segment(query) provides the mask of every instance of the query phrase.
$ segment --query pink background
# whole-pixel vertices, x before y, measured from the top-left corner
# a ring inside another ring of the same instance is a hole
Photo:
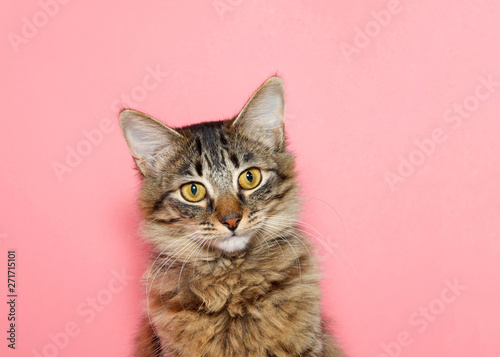
[[[138,281],[144,268],[145,250],[137,236],[138,216],[135,204],[138,182],[127,148],[117,126],[118,107],[130,106],[151,114],[173,126],[229,117],[237,112],[260,83],[276,72],[284,79],[287,97],[286,124],[291,148],[296,154],[305,200],[304,220],[315,234],[324,273],[324,303],[326,315],[335,318],[337,334],[351,357],[500,356],[500,216],[500,139],[500,46],[500,5],[494,1],[295,1],[244,0],[198,1],[67,1],[31,1],[11,2],[0,14],[1,40],[0,221],[0,355],[6,356],[63,356],[128,356],[139,317],[142,291]],[[17,249],[17,351],[7,349],[7,250]],[[128,278],[117,281],[113,274],[124,270]],[[79,159],[67,155],[75,149],[86,155]],[[161,71],[155,80],[148,72],[148,68]],[[127,105],[126,95],[135,103]]]

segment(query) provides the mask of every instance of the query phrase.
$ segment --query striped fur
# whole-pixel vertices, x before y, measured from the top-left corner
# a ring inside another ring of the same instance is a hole
[[[144,114],[128,110],[120,116],[121,125],[142,179],[139,203],[143,217],[142,233],[153,248],[150,265],[143,278],[147,296],[147,311],[138,338],[136,356],[205,357],[284,357],[297,356],[336,357],[342,354],[329,335],[321,317],[319,279],[317,264],[312,254],[313,248],[297,226],[300,204],[293,157],[286,149],[283,127],[284,98],[281,80],[274,76],[259,88],[238,116],[226,121],[210,122],[179,128],[174,131]],[[181,196],[179,188],[186,182],[199,182],[207,188],[207,198],[195,203],[188,202]],[[256,167],[262,171],[262,183],[253,190],[242,190],[238,185],[238,176],[247,169]],[[242,216],[239,224],[232,237],[220,218],[233,215]],[[231,245],[237,238],[239,243]]]

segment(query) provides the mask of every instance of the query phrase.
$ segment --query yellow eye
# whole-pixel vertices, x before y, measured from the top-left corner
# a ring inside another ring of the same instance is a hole
[[[197,202],[202,200],[206,195],[206,191],[205,187],[201,184],[197,183],[187,183],[182,186],[181,189],[182,196],[188,201],[193,202]]]
[[[238,179],[239,184],[242,188],[247,190],[252,189],[256,187],[260,184],[261,180],[262,179],[260,170],[256,168],[251,168],[241,173]]]

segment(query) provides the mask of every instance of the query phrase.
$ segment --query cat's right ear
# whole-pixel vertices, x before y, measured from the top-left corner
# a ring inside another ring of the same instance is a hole
[[[160,152],[166,154],[173,151],[176,141],[182,138],[181,134],[155,119],[143,113],[134,110],[126,109],[120,112],[119,118],[120,126],[126,142],[140,172],[145,176],[154,175],[159,169],[156,155]]]

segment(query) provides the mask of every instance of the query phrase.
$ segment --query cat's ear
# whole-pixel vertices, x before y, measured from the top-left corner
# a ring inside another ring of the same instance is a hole
[[[266,81],[255,91],[242,110],[235,119],[233,125],[237,127],[245,136],[261,141],[267,147],[275,149],[283,148],[284,142],[284,115],[285,105],[284,88],[282,80],[278,77],[271,77]]]
[[[119,114],[119,120],[123,135],[138,168],[144,176],[153,174],[158,171],[156,156],[159,152],[167,154],[173,151],[177,140],[182,138],[181,134],[155,119],[143,113],[134,110],[126,109]]]

